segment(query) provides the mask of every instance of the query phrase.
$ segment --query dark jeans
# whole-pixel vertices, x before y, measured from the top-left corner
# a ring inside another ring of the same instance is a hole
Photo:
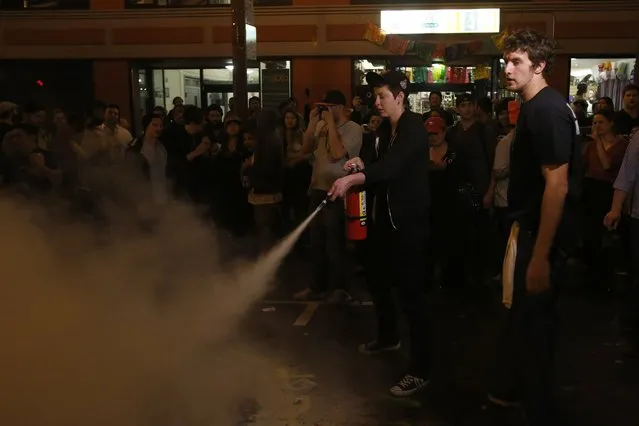
[[[603,239],[604,235],[607,231],[603,224],[604,217],[608,212],[612,203],[613,193],[613,188],[611,183],[590,178],[584,179],[584,192],[583,196],[584,214],[583,244],[584,252],[584,260],[589,269],[589,279],[594,286],[604,285],[612,272],[612,265],[609,250],[605,250],[603,246]]]
[[[281,216],[281,212],[280,203],[275,203],[273,204],[267,204],[253,205],[253,213],[258,239],[258,247],[262,254],[274,246],[280,234]]]
[[[314,268],[311,286],[312,291],[320,293],[330,290],[345,288],[344,274],[346,257],[345,224],[344,204],[340,201],[328,203],[311,223],[309,229],[311,244],[311,254]],[[309,194],[310,202],[310,212],[314,211],[317,207],[327,196],[326,192],[312,189]]]
[[[386,214],[378,214],[377,222],[369,228],[370,238],[367,245],[368,257],[366,272],[367,280],[374,305],[377,319],[377,341],[383,344],[395,344],[400,340],[397,321],[397,310],[391,287],[396,287],[401,307],[407,318],[409,329],[410,362],[409,373],[420,377],[429,378],[431,326],[426,304],[424,285],[426,270],[424,260],[426,253],[426,243],[428,236],[428,228],[425,221],[417,222],[412,226],[407,226],[398,231],[393,229]]]
[[[450,289],[459,286],[457,269],[460,268],[456,262],[458,255],[459,248],[455,239],[450,237],[451,232],[459,225],[459,220],[453,215],[451,215],[450,208],[444,208],[440,206],[435,207],[433,206],[430,212],[430,227],[429,244],[427,244],[426,267],[425,285],[427,290],[431,290],[431,287],[435,281],[436,271],[436,267],[439,266],[440,274],[440,285],[445,289]]]
[[[491,394],[500,399],[521,401],[531,422],[531,426],[556,426],[555,411],[552,393],[554,374],[555,338],[556,328],[556,301],[560,277],[566,262],[566,255],[556,249],[551,256],[550,291],[537,295],[529,295],[526,291],[526,276],[535,241],[535,235],[522,229],[519,234],[515,267],[513,302],[512,306],[506,313],[506,321],[495,359],[495,372],[491,390]]]
[[[489,246],[488,242],[489,212],[483,209],[479,211],[462,212],[455,216],[457,221],[456,225],[451,230],[451,235],[448,237],[453,239],[456,247],[454,263],[456,267],[453,272],[455,277],[450,280],[454,282],[459,286],[465,287],[470,283],[476,289],[482,285],[486,277],[486,262],[489,261],[487,253]]]

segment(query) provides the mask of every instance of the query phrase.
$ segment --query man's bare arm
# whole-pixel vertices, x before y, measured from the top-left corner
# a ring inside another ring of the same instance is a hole
[[[543,194],[541,210],[539,231],[537,237],[533,253],[533,257],[540,257],[547,258],[551,250],[556,232],[562,217],[565,198],[568,192],[568,164],[559,165],[542,166],[542,171],[545,181],[545,189]]]

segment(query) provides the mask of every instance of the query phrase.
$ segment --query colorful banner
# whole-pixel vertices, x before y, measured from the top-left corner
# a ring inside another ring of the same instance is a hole
[[[507,28],[506,28],[498,34],[491,36],[491,38],[495,46],[499,51],[503,50],[504,44],[504,42],[509,33],[509,29]]]
[[[390,52],[399,55],[404,55],[407,53],[413,53],[429,65],[434,61],[439,62],[454,61],[475,54],[481,50],[483,45],[480,40],[470,42],[447,45],[440,43],[431,43],[419,40],[411,40],[399,35],[391,34],[387,34],[379,27],[369,22],[364,35],[364,39],[383,47]]]
[[[364,35],[364,39],[372,42],[380,46],[384,44],[386,37],[386,33],[382,29],[378,27],[373,24],[369,23],[367,26],[366,31]]]

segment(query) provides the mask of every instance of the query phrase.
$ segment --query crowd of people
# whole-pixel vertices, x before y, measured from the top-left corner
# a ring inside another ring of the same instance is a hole
[[[143,184],[136,196],[158,208],[177,199],[198,206],[204,217],[236,237],[254,232],[259,250],[266,250],[288,229],[292,229],[324,200],[344,197],[354,186],[366,188],[369,214],[369,238],[357,248],[379,321],[377,339],[359,346],[360,353],[369,355],[398,350],[401,346],[391,288],[396,286],[409,324],[410,367],[390,392],[397,397],[409,396],[425,388],[430,378],[430,329],[425,299],[434,282],[457,295],[471,296],[492,281],[502,284],[504,305],[508,310],[508,326],[497,357],[502,364],[489,398],[500,407],[522,402],[533,425],[553,425],[550,388],[553,353],[554,304],[563,266],[581,244],[590,288],[606,290],[615,267],[622,267],[633,277],[636,311],[639,244],[639,159],[639,132],[631,137],[633,128],[639,127],[639,87],[631,84],[625,89],[622,109],[617,111],[603,98],[589,122],[556,91],[547,86],[544,76],[551,71],[554,52],[552,41],[532,31],[518,31],[505,39],[506,85],[520,97],[498,101],[458,94],[455,113],[441,109],[441,93],[430,93],[431,111],[422,116],[408,111],[408,78],[399,71],[367,75],[368,84],[375,89],[374,105],[364,105],[358,97],[349,102],[341,91],[330,91],[303,116],[292,98],[277,110],[261,108],[260,98],[250,98],[247,119],[213,104],[204,110],[176,98],[170,111],[159,105],[142,119],[140,135],[132,135],[130,124],[120,117],[118,105],[97,102],[89,115],[70,115],[59,109],[50,112],[34,104],[0,103],[1,184],[27,196],[75,197],[79,191],[107,195],[111,189],[105,175],[135,176]],[[293,295],[296,300],[356,304],[347,280],[348,267],[343,203],[331,202],[310,225],[308,257],[313,266],[308,287]],[[612,229],[623,243],[622,258],[615,261],[609,248]]]

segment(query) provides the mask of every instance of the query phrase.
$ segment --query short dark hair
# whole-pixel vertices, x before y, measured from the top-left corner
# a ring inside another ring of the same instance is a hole
[[[220,105],[216,104],[212,104],[208,106],[206,110],[208,114],[209,112],[215,111],[219,112],[222,117],[224,114],[222,109]]]
[[[614,112],[609,109],[605,108],[597,111],[594,115],[600,115],[604,117],[609,121],[612,122],[614,121]]]
[[[203,124],[203,115],[201,109],[192,105],[188,105],[190,106],[185,107],[183,117],[184,123],[185,125],[190,124]]]
[[[432,91],[431,93],[430,91],[429,97],[429,101],[430,99],[433,95],[436,95],[440,97],[440,99],[443,99],[443,96],[441,92],[439,91]]]
[[[158,119],[163,120],[163,118],[160,114],[152,113],[150,114],[146,114],[142,119],[142,127],[143,131],[147,131],[146,130],[151,123],[153,119]]]
[[[115,104],[111,103],[113,104],[110,104],[106,105],[105,110],[108,109],[115,109],[119,111],[117,112],[120,112],[120,108],[119,105]]]
[[[614,103],[611,97],[605,96],[599,98],[599,101],[603,100],[606,104],[609,109],[610,107],[610,110],[614,111]]]
[[[540,66],[541,62],[545,64],[543,71],[544,76],[551,73],[554,65],[556,45],[554,40],[543,35],[536,31],[529,29],[520,29],[512,32],[505,37],[503,45],[503,53],[506,54],[518,51],[526,52],[534,67]]]
[[[627,85],[626,85],[623,91],[623,93],[624,97],[626,93],[630,91],[635,91],[639,92],[639,85],[633,84],[632,83]]]

